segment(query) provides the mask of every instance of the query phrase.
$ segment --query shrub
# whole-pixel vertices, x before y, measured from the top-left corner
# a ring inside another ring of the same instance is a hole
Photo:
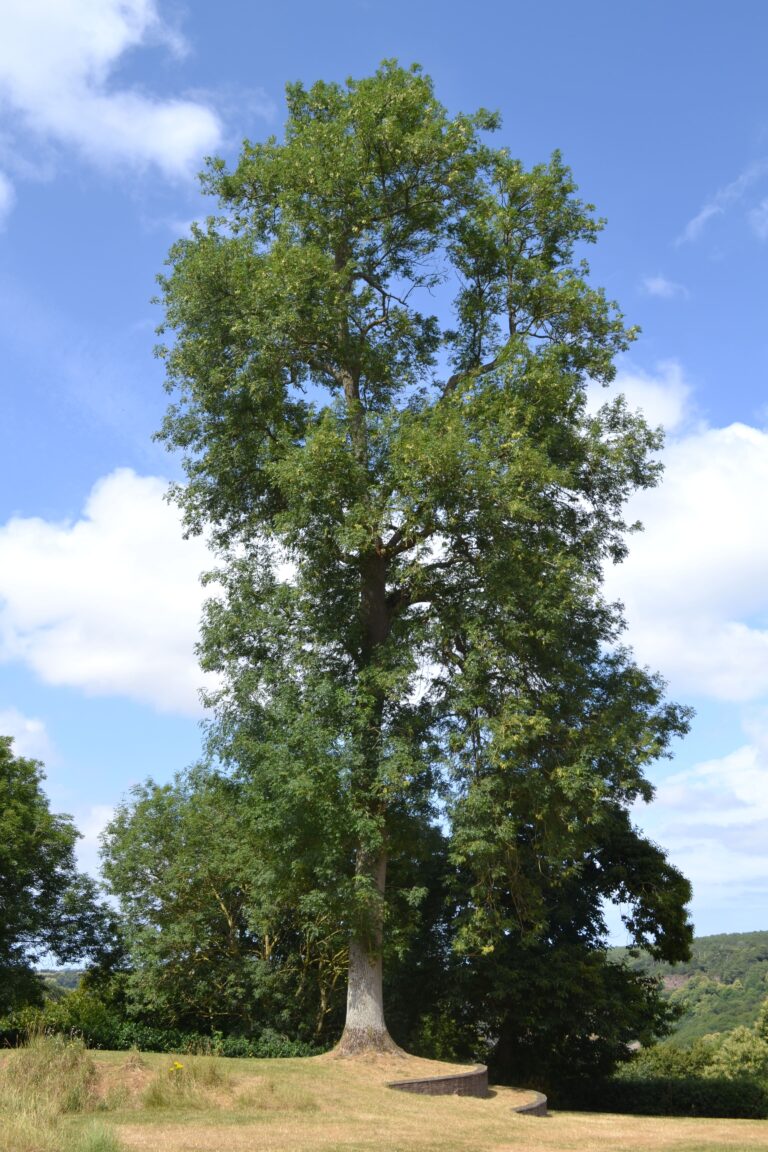
[[[115,1050],[135,1050],[168,1053],[216,1054],[221,1056],[272,1058],[318,1055],[323,1049],[305,1042],[293,1040],[268,1027],[255,1037],[227,1037],[217,1033],[211,1037],[199,1033],[156,1027],[121,1017],[107,1006],[97,995],[86,989],[79,988],[54,1002],[49,1002],[40,1008],[24,1008],[0,1020],[0,1045],[14,1047],[26,1042],[28,1037],[43,1034],[81,1038],[89,1048]]]
[[[598,1084],[585,1084],[565,1095],[551,1094],[551,1104],[573,1109],[645,1115],[762,1119],[768,1118],[768,1091],[762,1083],[750,1077],[636,1077],[621,1075]]]

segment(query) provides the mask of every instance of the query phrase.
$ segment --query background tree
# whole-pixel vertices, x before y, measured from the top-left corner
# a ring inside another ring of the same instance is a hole
[[[669,1033],[678,1013],[663,997],[658,982],[615,962],[605,947],[604,901],[619,896],[635,906],[639,918],[655,925],[655,931],[665,936],[663,950],[683,952],[687,939],[683,907],[690,894],[687,882],[669,865],[661,851],[631,830],[624,814],[612,829],[601,829],[578,867],[550,879],[546,868],[537,878],[545,913],[543,926],[536,932],[507,931],[496,934],[492,945],[471,957],[468,1001],[494,1041],[488,1055],[496,1082],[537,1085],[545,1091],[563,1091],[567,1086],[599,1081],[630,1056],[630,1042],[646,1045]],[[517,916],[508,887],[496,897],[512,920]]]
[[[389,1046],[381,994],[384,931],[396,928],[395,907],[415,909],[428,893],[409,869],[394,889],[385,882],[391,859],[425,860],[436,819],[453,822],[453,864],[469,878],[458,943],[467,957],[547,934],[547,904],[558,885],[572,885],[616,814],[652,793],[642,771],[686,726],[686,712],[663,701],[662,686],[617,645],[622,618],[599,594],[603,565],[626,554],[623,504],[632,490],[656,483],[658,436],[618,398],[596,413],[586,410],[586,386],[611,380],[616,356],[633,338],[615,307],[590,285],[580,251],[601,229],[558,156],[528,171],[483,136],[499,125],[492,114],[449,117],[419,70],[387,63],[370,79],[290,88],[284,143],[246,144],[235,171],[214,159],[203,180],[221,212],[175,245],[161,283],[170,344],[161,350],[173,396],[160,437],[183,453],[189,483],[175,490],[190,532],[208,532],[220,554],[222,597],[209,604],[201,652],[204,666],[222,674],[210,751],[254,780],[280,827],[293,819],[285,788],[344,863],[341,875],[310,874],[311,899],[333,901],[349,941],[348,1002],[342,1051]],[[671,958],[687,948],[684,881],[670,868],[659,880],[667,895],[651,905],[615,869],[604,895],[629,897],[632,934]]]
[[[40,1002],[45,988],[33,965],[48,952],[65,962],[98,955],[107,934],[107,914],[98,906],[95,882],[76,871],[74,848],[78,834],[69,816],[52,814],[42,788],[43,774],[41,762],[13,755],[11,738],[0,736],[0,1015],[24,1004]]]
[[[267,1026],[305,1041],[325,1040],[329,1014],[339,1007],[333,990],[343,982],[347,941],[335,915],[305,897],[311,886],[304,879],[313,845],[295,840],[286,822],[275,839],[274,812],[260,803],[251,786],[199,768],[162,787],[150,781],[134,789],[106,829],[101,843],[104,874],[112,893],[120,899],[130,969],[124,983],[129,1014],[159,1027],[241,1036],[256,1036]],[[289,855],[297,862],[293,877],[282,874],[282,862]],[[342,870],[323,853],[329,876]]]

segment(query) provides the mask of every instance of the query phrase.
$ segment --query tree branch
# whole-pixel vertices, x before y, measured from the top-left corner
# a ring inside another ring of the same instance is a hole
[[[483,365],[477,367],[453,374],[446,383],[443,389],[442,396],[445,397],[451,394],[460,384],[469,379],[487,374],[497,368],[502,361],[502,356],[497,356],[491,361]]]

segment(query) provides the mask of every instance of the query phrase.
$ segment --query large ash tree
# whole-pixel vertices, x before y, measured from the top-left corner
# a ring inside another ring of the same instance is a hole
[[[340,1051],[390,1047],[382,1000],[382,944],[426,896],[419,869],[436,820],[452,828],[456,945],[468,958],[500,955],[514,942],[549,938],[548,903],[591,884],[586,936],[602,939],[601,899],[622,899],[634,940],[670,957],[687,949],[686,882],[659,855],[649,884],[627,810],[635,799],[652,795],[642,771],[687,725],[685,710],[664,702],[660,680],[637,667],[620,644],[621,611],[601,597],[602,566],[626,552],[623,507],[630,492],[657,482],[659,436],[617,398],[595,413],[586,407],[586,387],[612,380],[615,358],[634,337],[614,305],[590,284],[582,252],[601,230],[558,155],[531,170],[487,142],[498,118],[488,113],[450,117],[419,70],[386,63],[372,78],[338,84],[290,85],[285,140],[245,145],[235,170],[213,159],[202,179],[219,212],[173,247],[163,285],[166,381],[173,398],[160,437],[183,453],[188,482],[175,490],[190,532],[208,532],[221,557],[222,594],[207,607],[202,664],[221,673],[211,748],[246,777],[275,849],[269,882],[290,891],[300,876],[304,914],[340,923],[349,940],[347,1017]]]

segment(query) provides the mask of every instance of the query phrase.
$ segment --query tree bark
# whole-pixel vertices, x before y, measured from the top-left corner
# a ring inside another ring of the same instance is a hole
[[[383,853],[371,870],[381,903],[369,932],[353,936],[349,948],[348,990],[345,1028],[334,1053],[341,1056],[350,1056],[370,1051],[396,1053],[402,1051],[390,1037],[385,1022],[383,1002],[383,977],[382,954],[383,926],[383,900],[386,876],[386,857]]]
[[[387,861],[386,852],[383,847],[375,860],[362,849],[358,849],[356,872],[372,881],[376,893],[375,906],[365,927],[352,934],[349,945],[347,1010],[344,1031],[335,1051],[338,1056],[349,1056],[368,1051],[401,1052],[389,1035],[384,1018],[382,945],[383,937],[383,916]],[[377,650],[387,642],[391,625],[391,614],[387,601],[387,558],[383,553],[381,540],[377,539],[375,545],[361,557],[360,609],[363,634],[359,668],[369,668],[375,663]],[[339,369],[338,377],[345,394],[353,450],[359,464],[367,469],[368,453],[366,415],[360,396],[358,364],[350,361]],[[381,747],[381,731],[384,708],[384,693],[378,690],[370,707],[364,751],[363,792],[371,787],[376,778]],[[341,272],[348,258],[348,245],[343,245],[336,253],[336,269]],[[342,324],[342,348],[350,346],[349,326],[346,320]]]

